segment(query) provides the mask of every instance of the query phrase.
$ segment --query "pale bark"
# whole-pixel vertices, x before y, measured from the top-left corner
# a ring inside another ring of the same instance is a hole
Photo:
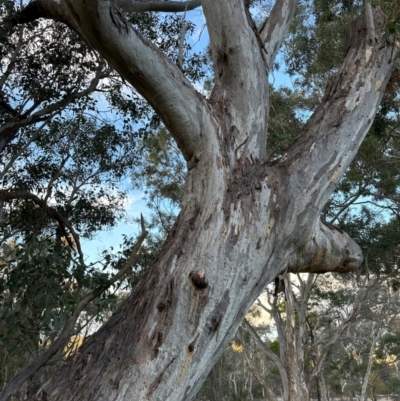
[[[328,398],[328,394],[326,386],[325,378],[323,372],[321,372],[318,377],[318,385],[320,396],[320,401],[329,401]]]
[[[127,22],[112,0],[102,1],[92,0],[84,2],[77,0],[39,0],[34,2],[39,11],[41,16],[63,22],[70,26],[107,60],[109,64],[147,100],[173,135],[186,160],[194,162],[200,155],[204,146],[203,132],[207,132],[213,123],[211,110],[204,97],[196,91],[177,66],[173,63],[152,43],[146,39]]]
[[[287,273],[283,277],[285,284],[286,308],[285,341],[286,354],[285,352],[285,368],[288,379],[288,401],[309,401],[309,393],[306,384],[304,365],[304,323],[300,321],[296,328],[295,318],[297,309],[299,318],[304,321],[305,311],[303,305],[307,305],[307,299],[301,300],[302,305],[296,308],[294,296],[290,279]]]
[[[344,267],[356,267],[361,261],[360,248],[348,237],[322,227],[319,218],[322,209],[356,153],[373,120],[392,70],[392,49],[378,38],[376,43],[368,44],[364,16],[351,29],[351,41],[342,66],[308,125],[283,158],[271,165],[266,161],[266,139],[268,100],[267,64],[258,37],[251,24],[242,0],[203,0],[202,4],[210,35],[216,85],[209,101],[199,95],[177,67],[127,23],[113,2],[106,0],[39,0],[42,15],[66,22],[86,40],[130,83],[142,94],[156,111],[179,145],[189,167],[186,190],[180,214],[158,258],[120,308],[102,328],[86,342],[53,379],[43,387],[37,398],[50,400],[143,400],[176,401],[193,399],[211,368],[235,332],[246,312],[268,282],[284,271],[342,271]],[[292,8],[283,7],[282,27],[289,25]],[[283,28],[270,38],[270,43],[281,43]],[[377,28],[384,18],[378,12],[374,12],[374,22]]]
[[[266,49],[266,59],[268,67],[271,69],[278,51],[282,43],[288,27],[294,16],[297,5],[297,0],[277,0],[273,8],[271,13],[260,31],[260,38]]]
[[[378,327],[378,329],[376,329],[376,322],[372,322],[371,329],[371,340],[369,353],[368,358],[367,369],[364,376],[360,396],[360,401],[365,401],[366,399],[366,394],[369,380],[371,373],[373,361],[373,359],[376,343],[379,339],[381,335],[382,331],[382,327]]]

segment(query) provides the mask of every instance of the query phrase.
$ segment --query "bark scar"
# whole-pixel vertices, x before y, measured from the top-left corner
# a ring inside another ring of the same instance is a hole
[[[175,356],[167,365],[164,369],[158,376],[151,385],[147,394],[149,396],[153,393],[160,383],[165,372],[174,361],[175,360]]]

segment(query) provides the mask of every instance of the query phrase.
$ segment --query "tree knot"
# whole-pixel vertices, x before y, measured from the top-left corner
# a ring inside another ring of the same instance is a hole
[[[202,290],[208,287],[208,281],[204,270],[196,270],[198,271],[194,271],[190,272],[189,277],[196,288]]]

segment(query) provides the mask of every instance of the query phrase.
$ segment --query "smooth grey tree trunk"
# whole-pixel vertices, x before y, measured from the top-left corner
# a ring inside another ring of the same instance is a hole
[[[217,401],[219,400],[218,395],[216,372],[216,371],[215,367],[213,367],[210,373],[210,400],[213,401]]]
[[[268,74],[295,10],[296,0],[278,0],[263,30],[258,35],[242,0],[201,0],[209,32],[215,79],[215,86],[208,100],[199,94],[175,64],[128,24],[113,0],[37,0],[37,15],[65,22],[97,50],[121,76],[142,94],[158,114],[175,139],[187,161],[189,170],[181,212],[158,258],[120,308],[100,330],[88,339],[54,378],[44,385],[36,399],[52,401],[118,401],[129,400],[188,401],[193,399],[210,370],[236,331],[244,315],[266,284],[285,271],[300,272],[348,271],[357,267],[362,259],[360,248],[348,235],[321,223],[320,213],[355,155],[373,120],[390,76],[397,50],[381,40],[379,28],[385,17],[377,10],[367,18],[362,14],[349,29],[349,45],[341,67],[329,85],[318,109],[282,158],[273,162],[266,160],[268,113]]]
[[[318,387],[320,395],[320,400],[323,401],[329,401],[328,393],[327,391],[325,379],[323,372],[321,372],[318,378]]]

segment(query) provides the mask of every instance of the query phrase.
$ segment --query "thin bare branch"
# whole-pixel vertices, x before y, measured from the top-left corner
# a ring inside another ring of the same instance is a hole
[[[187,30],[189,26],[188,23],[182,21],[182,25],[181,27],[179,44],[178,55],[178,59],[177,64],[181,71],[182,70],[183,72],[183,52],[185,37]]]
[[[253,365],[251,356],[250,356],[246,346],[243,340],[243,336],[241,336],[242,341],[241,346],[242,344],[242,349],[243,355],[250,370],[254,376],[263,388],[268,395],[268,399],[272,401],[276,401],[278,400],[277,396],[273,393],[268,384],[265,380],[260,373],[259,369],[258,369]],[[239,333],[241,330],[241,328],[239,328]]]
[[[19,36],[18,41],[12,54],[9,60],[6,70],[3,74],[0,79],[0,90],[2,89],[6,81],[11,73],[13,69],[18,56],[21,48],[22,48],[23,42],[24,27],[21,27],[19,34]]]
[[[354,302],[352,310],[346,318],[340,325],[320,352],[314,366],[313,370],[309,376],[307,383],[307,387],[309,387],[317,377],[321,371],[325,358],[330,349],[334,346],[342,334],[357,317],[368,295],[369,290],[371,290],[376,284],[375,280],[373,283],[366,288],[359,291],[357,297]]]
[[[80,98],[87,96],[96,91],[98,85],[100,80],[108,76],[107,72],[102,71],[100,66],[96,72],[95,76],[91,81],[87,88],[73,94],[38,111],[30,115],[21,116],[17,119],[13,119],[7,122],[0,127],[0,150],[15,137],[19,129],[48,119],[48,116],[61,111],[73,101]]]
[[[128,12],[151,12],[149,11],[158,12],[181,12],[188,11],[192,10],[201,6],[201,0],[179,1],[163,1],[131,0],[117,0],[117,5],[123,9]]]
[[[372,8],[370,2],[367,0],[365,6],[366,21],[367,27],[368,39],[370,44],[371,44],[375,43],[376,37]]]
[[[280,48],[284,38],[284,36],[295,14],[297,6],[297,0],[277,0],[272,10],[270,15],[264,24],[260,32],[260,38],[265,47],[267,54],[267,64],[270,69]]]
[[[329,221],[330,224],[332,224],[339,218],[341,214],[357,201],[363,194],[366,188],[367,188],[369,184],[368,182],[361,186],[359,187],[358,192],[354,194],[345,202],[343,204],[337,212]]]
[[[48,125],[51,119],[56,113],[51,113],[46,119],[32,134],[27,140],[27,141],[18,151],[13,154],[4,168],[0,173],[0,179],[3,179],[8,170],[12,167],[14,163],[25,151],[30,145],[37,137],[42,130]],[[7,138],[0,140],[0,154],[3,150],[7,143]]]
[[[274,363],[280,372],[283,381],[286,376],[285,370],[278,356],[274,353],[271,350],[264,342],[260,337],[256,331],[252,326],[247,320],[248,319],[243,319],[242,323],[245,328],[250,334],[260,350]]]

